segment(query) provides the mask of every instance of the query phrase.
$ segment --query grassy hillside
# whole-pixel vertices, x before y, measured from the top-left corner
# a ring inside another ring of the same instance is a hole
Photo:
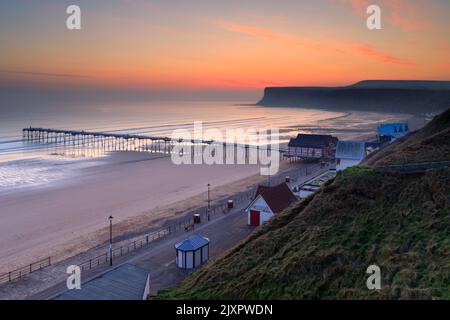
[[[450,170],[445,168],[412,175],[383,172],[374,167],[360,167],[347,170],[328,183],[316,194],[296,204],[256,231],[241,244],[189,276],[179,288],[159,293],[159,298],[212,299],[333,299],[337,298],[354,299],[384,299],[439,298],[450,299]],[[395,146],[397,152],[405,152],[405,159],[421,159],[422,149],[430,151],[424,141],[435,141],[434,135],[448,149],[450,141],[439,136],[450,127],[449,112],[442,115],[421,131]],[[380,265],[382,278],[382,290],[371,291],[366,288],[366,268],[372,264]],[[374,162],[396,162],[397,158],[391,152]],[[442,152],[436,152],[438,158],[442,160]],[[428,160],[435,160],[428,155]]]

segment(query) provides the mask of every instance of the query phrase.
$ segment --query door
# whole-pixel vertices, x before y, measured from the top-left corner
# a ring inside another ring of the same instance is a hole
[[[253,226],[259,226],[260,224],[260,211],[252,210],[250,212],[250,225]]]

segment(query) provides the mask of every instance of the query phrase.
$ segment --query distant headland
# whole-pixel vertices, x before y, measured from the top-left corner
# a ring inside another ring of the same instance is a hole
[[[348,86],[338,87],[267,87],[264,91],[264,96],[257,104],[262,106],[283,107],[322,108],[332,110],[349,110],[404,113],[426,113],[442,111],[450,107],[450,81],[401,80],[366,80]]]

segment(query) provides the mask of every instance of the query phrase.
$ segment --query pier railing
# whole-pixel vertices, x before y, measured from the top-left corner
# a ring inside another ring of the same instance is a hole
[[[146,152],[164,154],[168,155],[176,153],[185,154],[190,154],[193,160],[195,156],[199,156],[206,146],[221,146],[224,148],[223,157],[226,158],[228,148],[243,150],[243,154],[245,161],[250,163],[250,157],[251,151],[260,150],[261,146],[249,144],[231,143],[220,141],[186,138],[178,138],[137,134],[118,133],[106,132],[91,132],[80,130],[68,130],[30,127],[22,129],[23,135],[22,142],[55,147],[62,147],[69,152],[80,152],[80,150],[92,150],[102,152],[123,151]],[[279,152],[280,157],[286,150],[273,150],[271,145],[264,146],[269,150],[275,152]]]
[[[205,208],[201,208],[193,211],[186,217],[176,222],[163,227],[158,230],[148,233],[113,249],[112,254],[113,259],[123,256],[147,246],[153,242],[166,237],[171,234],[181,231],[188,231],[195,230],[194,214],[200,215],[201,221],[208,221],[219,214],[225,214],[231,210],[228,207],[228,200],[233,200],[235,207],[239,207],[253,199],[256,188],[256,186],[246,191],[239,193],[229,198],[220,200],[215,204],[211,206],[209,211]],[[10,282],[17,279],[20,279],[29,274],[47,267],[51,265],[51,259],[48,257],[7,273],[0,275],[0,283]],[[313,166],[293,169],[286,173],[275,176],[270,178],[270,184],[275,185],[284,182],[288,174],[292,183],[295,182],[300,178],[327,168],[319,164]],[[83,270],[89,270],[104,264],[110,261],[110,256],[109,252],[93,257],[77,265]]]
[[[0,284],[3,283],[12,281],[18,279],[20,279],[26,275],[42,269],[51,265],[51,259],[52,258],[48,257],[47,258],[34,262],[28,265],[14,270],[0,275]]]

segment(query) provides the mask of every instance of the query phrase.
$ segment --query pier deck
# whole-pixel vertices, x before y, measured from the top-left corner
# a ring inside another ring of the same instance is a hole
[[[203,151],[206,146],[222,146],[224,151],[224,158],[227,153],[227,148],[240,149],[244,149],[244,155],[246,162],[250,157],[250,150],[259,151],[261,146],[256,145],[222,142],[209,140],[178,138],[174,138],[159,136],[151,136],[135,134],[100,132],[93,132],[81,130],[69,130],[30,127],[22,129],[23,135],[23,141],[29,143],[37,143],[85,148],[92,148],[110,151],[129,151],[150,152],[168,154],[175,152],[190,153],[193,156]],[[265,147],[272,152],[279,152],[280,156],[284,154],[285,150],[276,149],[269,145]]]

